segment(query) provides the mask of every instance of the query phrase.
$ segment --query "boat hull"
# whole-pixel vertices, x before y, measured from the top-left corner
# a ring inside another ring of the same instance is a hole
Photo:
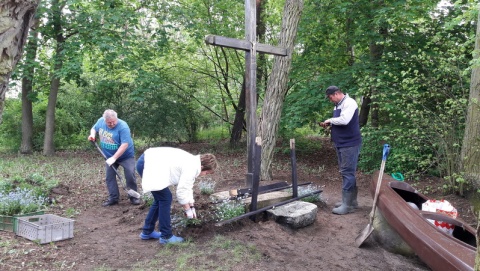
[[[406,183],[394,180],[391,176],[384,174],[377,202],[377,207],[383,215],[388,223],[413,250],[419,257],[423,261],[433,270],[437,271],[450,270],[473,270],[475,262],[476,250],[475,230],[470,226],[459,219],[454,219],[445,215],[421,210],[422,203],[430,199],[418,192]],[[443,221],[454,225],[455,229],[452,235],[447,234],[433,225],[428,219]],[[377,171],[373,176],[370,191],[374,195],[379,172]],[[417,210],[408,204],[414,203],[420,210]]]

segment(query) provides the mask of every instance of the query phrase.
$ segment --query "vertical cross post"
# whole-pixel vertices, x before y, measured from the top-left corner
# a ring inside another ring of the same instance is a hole
[[[245,40],[241,40],[232,38],[212,35],[205,36],[205,42],[211,45],[232,48],[246,51],[245,56],[246,67],[245,74],[245,84],[247,112],[248,141],[247,160],[246,186],[251,188],[253,184],[255,149],[255,144],[257,124],[257,117],[256,113],[257,105],[256,76],[257,69],[256,56],[257,52],[283,56],[287,56],[287,49],[279,47],[257,43],[256,38],[256,0],[245,0]]]
[[[255,152],[255,142],[257,125],[256,116],[257,101],[256,98],[257,93],[256,90],[256,72],[257,68],[256,57],[256,0],[246,0],[245,5],[245,23],[246,39],[251,45],[251,49],[247,51],[245,56],[246,58],[246,100],[248,116],[247,117],[248,131],[249,141],[247,153],[247,170],[246,187],[252,187],[253,181],[253,176]]]

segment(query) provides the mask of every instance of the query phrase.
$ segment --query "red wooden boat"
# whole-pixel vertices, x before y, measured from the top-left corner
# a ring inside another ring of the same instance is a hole
[[[377,202],[377,207],[388,223],[415,252],[419,257],[423,261],[433,270],[438,271],[444,270],[448,271],[455,270],[474,270],[476,251],[476,244],[475,229],[462,220],[452,218],[446,215],[432,212],[422,211],[421,208],[423,203],[429,200],[426,196],[418,192],[408,184],[404,182],[394,180],[391,176],[384,174]],[[441,221],[454,225],[454,229],[452,235],[446,233],[436,227],[426,219]],[[379,172],[377,171],[373,176],[370,189],[373,196],[374,195]],[[415,204],[419,210],[412,208],[409,203]]]

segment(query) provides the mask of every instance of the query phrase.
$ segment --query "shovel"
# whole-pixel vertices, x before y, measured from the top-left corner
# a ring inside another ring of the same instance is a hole
[[[115,167],[111,166],[112,170],[113,169],[120,180],[120,182],[125,192],[130,196],[138,199],[141,198],[141,195],[137,192],[132,189],[127,188],[126,183],[125,183]],[[107,158],[103,151],[101,149],[98,145],[96,141],[91,141],[93,145],[95,145],[106,161]]]
[[[381,184],[383,178],[383,174],[385,166],[385,163],[389,154],[390,148],[389,144],[384,144],[383,149],[383,154],[381,166],[377,182],[374,198],[372,210],[370,214],[370,218],[369,223],[361,232],[356,238],[355,241],[355,246],[360,247],[366,239],[370,236],[374,229],[372,224],[374,219],[376,209],[376,205]]]

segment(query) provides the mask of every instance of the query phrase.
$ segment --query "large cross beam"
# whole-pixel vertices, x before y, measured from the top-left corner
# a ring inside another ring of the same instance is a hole
[[[246,68],[245,75],[246,99],[247,111],[248,113],[247,118],[249,142],[247,154],[248,171],[246,181],[247,187],[252,187],[254,183],[253,179],[254,163],[255,158],[259,159],[260,155],[255,156],[255,149],[257,120],[256,111],[257,106],[256,75],[257,68],[256,57],[257,52],[282,56],[287,56],[287,49],[279,47],[257,43],[256,38],[256,0],[245,0],[245,40],[231,38],[219,36],[211,35],[206,36],[205,42],[210,45],[231,48],[245,51]]]

